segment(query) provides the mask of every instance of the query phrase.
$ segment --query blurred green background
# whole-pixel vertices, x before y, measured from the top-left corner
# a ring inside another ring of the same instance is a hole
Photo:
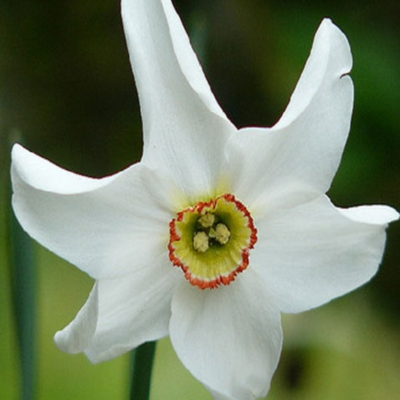
[[[142,142],[139,107],[122,29],[118,0],[71,0],[67,1],[23,0],[0,0],[0,316],[0,399],[18,400],[18,357],[11,303],[11,277],[8,247],[8,143],[11,132],[21,132],[29,149],[68,169],[91,176],[102,176],[116,172],[140,159]],[[329,195],[336,204],[345,207],[358,204],[386,203],[400,209],[400,130],[400,3],[396,0],[371,1],[263,0],[174,0],[175,4],[191,36],[215,95],[236,126],[269,126],[275,123],[286,106],[310,50],[313,36],[322,18],[328,16],[345,32],[351,45],[354,59],[355,106],[351,133],[341,166]],[[316,310],[284,318],[285,343],[281,361],[268,398],[274,400],[369,400],[396,399],[400,392],[400,228],[395,223],[390,229],[384,261],[377,277],[368,285],[345,297]],[[69,322],[83,303],[92,285],[88,277],[39,246],[35,246],[37,327],[34,341],[37,346],[37,400],[126,399],[128,390],[128,356],[94,366],[81,355],[73,356],[57,351],[52,340],[53,334]],[[212,399],[179,363],[166,338],[158,345],[151,400],[186,399]]]

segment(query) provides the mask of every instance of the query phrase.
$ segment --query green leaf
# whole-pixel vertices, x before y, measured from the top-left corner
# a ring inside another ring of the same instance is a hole
[[[36,278],[33,245],[32,241],[22,229],[15,217],[11,207],[11,185],[9,185],[10,201],[8,224],[9,236],[9,260],[11,272],[10,274],[12,282],[12,299],[17,340],[20,367],[21,389],[21,394],[20,398],[23,400],[30,400],[34,399],[35,385],[35,326],[36,328],[35,298]]]

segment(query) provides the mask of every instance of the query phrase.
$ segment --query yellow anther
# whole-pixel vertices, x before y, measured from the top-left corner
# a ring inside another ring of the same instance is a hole
[[[229,241],[231,233],[230,232],[226,225],[222,223],[218,223],[215,229],[215,240],[222,245],[224,245]]]
[[[207,251],[209,247],[209,240],[208,236],[205,232],[201,231],[195,234],[193,238],[193,246],[195,250],[201,253],[203,253]]]
[[[209,228],[213,226],[215,222],[215,215],[211,213],[207,213],[203,215],[198,219],[198,222],[202,228]]]

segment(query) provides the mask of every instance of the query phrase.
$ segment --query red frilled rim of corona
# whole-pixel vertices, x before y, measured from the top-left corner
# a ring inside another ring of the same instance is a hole
[[[257,242],[257,233],[252,216],[245,206],[231,194],[224,194],[206,201],[201,201],[177,213],[176,217],[169,223],[170,233],[170,238],[168,246],[170,260],[174,266],[181,268],[186,279],[193,285],[201,289],[216,288],[221,285],[228,285],[236,278],[237,274],[245,270],[249,264],[250,251]]]

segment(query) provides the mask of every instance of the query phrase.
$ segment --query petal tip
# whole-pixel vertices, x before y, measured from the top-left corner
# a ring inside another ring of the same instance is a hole
[[[14,143],[16,144],[13,144],[11,153],[12,155],[12,157],[17,157],[18,154],[22,151],[26,151],[26,150],[23,146],[18,143]]]
[[[21,145],[19,143],[15,143],[12,147],[11,154],[11,170],[12,176],[15,172],[16,173],[20,176],[22,171],[24,161],[30,156],[30,152]]]
[[[59,330],[61,331],[57,331],[53,338],[54,342],[58,349],[64,352],[72,354],[77,354],[81,352],[82,351],[81,346],[77,345],[77,343],[69,341],[68,339],[68,335],[65,334],[65,330]]]
[[[366,223],[372,225],[380,225],[387,226],[389,223],[397,221],[400,217],[400,214],[393,208],[388,206],[382,205],[373,205],[369,206],[360,206],[347,209],[339,209],[341,213],[350,219],[356,222]]]
[[[75,318],[71,323],[62,330],[57,332],[54,337],[54,341],[57,347],[62,351],[72,354],[80,353],[87,349],[91,343],[96,330],[98,317],[98,284],[96,283],[91,292],[88,299]]]
[[[58,349],[64,352],[70,353],[69,348],[68,342],[69,341],[65,340],[65,335],[63,335],[62,330],[56,332],[53,338],[55,344]]]

